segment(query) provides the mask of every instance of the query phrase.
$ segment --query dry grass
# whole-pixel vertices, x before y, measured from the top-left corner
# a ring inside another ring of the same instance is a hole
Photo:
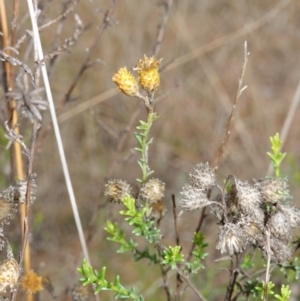
[[[163,57],[163,66],[182,56],[223,37],[222,43],[200,55],[162,73],[162,83],[156,96],[161,99],[156,105],[156,110],[161,116],[150,133],[155,139],[150,149],[150,167],[155,170],[155,176],[166,182],[167,193],[165,200],[167,207],[171,208],[171,194],[178,194],[192,166],[199,162],[214,162],[222,140],[235,95],[243,61],[243,42],[247,39],[250,56],[244,81],[248,88],[241,97],[228,146],[225,161],[218,171],[220,179],[231,173],[245,180],[262,177],[267,173],[269,163],[266,153],[270,146],[269,137],[281,131],[300,77],[299,43],[300,11],[300,1],[285,1],[288,5],[278,10],[275,16],[259,27],[251,30],[251,25],[275,8],[275,1],[248,1],[244,0],[226,1],[174,1],[158,58]],[[64,296],[66,288],[72,287],[78,277],[76,270],[81,261],[80,248],[53,135],[51,131],[38,149],[34,169],[37,173],[38,197],[32,209],[32,238],[33,266],[44,276],[49,276],[60,300],[71,300],[69,295]],[[62,136],[83,224],[86,230],[93,213],[104,201],[102,193],[107,173],[114,161],[118,142],[137,105],[137,100],[117,94],[61,123]],[[145,54],[151,54],[164,10],[158,1],[128,1],[118,1],[110,25],[105,32],[92,58],[93,65],[84,73],[72,94],[72,99],[63,107],[63,114],[81,104],[101,95],[114,87],[110,77],[119,67],[132,66]],[[90,25],[76,44],[57,58],[50,75],[54,98],[58,107],[85,58],[87,48],[92,44],[110,1],[94,1],[80,1],[76,9],[85,25]],[[146,283],[133,282],[148,276],[147,262],[142,269],[127,256],[115,256],[115,245],[106,241],[103,227],[107,218],[116,219],[119,206],[108,205],[100,209],[97,221],[97,230],[89,246],[92,261],[96,267],[107,265],[112,274],[120,274],[128,286],[136,285],[143,292]],[[119,160],[110,177],[125,179],[133,184],[140,173],[133,148],[137,145],[132,133],[139,119],[146,119],[143,110],[131,127],[119,155]],[[300,130],[296,120],[300,118],[298,109],[288,134],[284,149],[296,162],[300,162],[299,143]],[[299,186],[294,177],[300,170],[286,159],[283,168],[290,179],[292,193],[298,206]],[[45,52],[52,52],[56,34],[57,24],[41,32]],[[54,18],[61,13],[61,1],[55,0],[49,2],[43,16],[43,23]],[[167,239],[171,244],[175,241],[171,210],[162,224]],[[62,31],[61,41],[73,34],[75,21],[69,14]],[[209,241],[215,241],[215,231],[207,220],[203,229]],[[196,227],[190,215],[188,221],[183,220],[179,228],[183,233]],[[11,225],[11,236],[17,249],[19,245],[19,230]],[[230,34],[239,31],[246,26],[250,29],[232,40]],[[49,120],[48,111],[44,116],[41,138]],[[18,35],[22,35],[29,25],[28,20],[19,28]],[[215,251],[211,250],[209,262],[220,255]],[[2,174],[9,178],[6,164],[1,167]],[[43,292],[40,300],[51,300],[48,294]],[[163,300],[163,292],[156,294],[156,300]],[[26,7],[21,5],[21,16],[25,16]],[[20,50],[22,59],[26,50],[25,44]],[[215,285],[224,284],[221,279],[216,278]],[[196,224],[198,214],[192,215]],[[110,299],[112,295],[105,295],[105,301]],[[159,276],[158,269],[152,279]],[[22,128],[29,128],[25,121]],[[6,1],[7,6],[11,6],[11,1]],[[104,63],[95,63],[98,58]],[[215,295],[213,300],[220,300]]]

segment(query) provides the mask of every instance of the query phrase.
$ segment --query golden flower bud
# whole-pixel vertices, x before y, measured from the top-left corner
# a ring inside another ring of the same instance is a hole
[[[139,90],[138,84],[134,76],[128,71],[126,67],[125,67],[118,69],[118,72],[113,75],[112,80],[117,86],[119,90],[128,96],[135,96],[138,94],[138,90]]]
[[[150,57],[144,56],[144,58],[139,60],[139,61],[135,69],[138,72],[139,76],[139,82],[142,87],[146,92],[151,93],[155,92],[157,89],[160,83],[160,76],[158,70],[159,65],[160,67],[161,60],[158,60],[153,57]]]
[[[30,270],[22,279],[22,286],[26,291],[29,294],[35,294],[40,291],[43,290],[43,278],[37,274],[32,270]]]

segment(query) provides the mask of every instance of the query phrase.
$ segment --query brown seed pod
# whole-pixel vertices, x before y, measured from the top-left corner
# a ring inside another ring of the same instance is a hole
[[[20,275],[20,271],[19,266],[17,262],[14,258],[4,260],[0,266],[0,293],[4,293],[8,290],[13,291],[15,288],[17,284]]]

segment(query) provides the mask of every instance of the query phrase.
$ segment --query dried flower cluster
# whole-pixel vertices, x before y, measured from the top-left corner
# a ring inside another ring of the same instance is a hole
[[[158,179],[151,179],[145,183],[142,187],[140,191],[140,197],[143,201],[147,201],[151,203],[156,203],[160,201],[161,201],[164,196],[165,188],[165,183],[162,182]]]
[[[20,269],[18,264],[16,260],[14,259],[12,250],[8,241],[3,234],[3,224],[8,224],[9,220],[13,218],[18,209],[19,204],[24,204],[26,200],[27,188],[28,181],[23,181],[19,180],[0,193],[0,251],[5,247],[7,248],[7,259],[2,262],[0,266],[0,293],[5,293],[9,291],[11,292],[14,291],[17,285],[20,274]],[[31,181],[30,200],[32,203],[35,199],[36,187],[35,180],[33,178]]]
[[[158,69],[162,60],[158,60],[153,57],[144,56],[144,58],[139,60],[137,66],[132,70],[136,70],[139,76],[138,81],[137,81],[132,73],[127,70],[127,67],[120,68],[117,73],[113,74],[112,80],[117,86],[119,90],[123,93],[128,96],[139,96],[139,84],[146,92],[150,94],[155,92],[159,86],[160,82],[160,77]]]
[[[270,246],[271,260],[276,263],[280,264],[289,260],[292,253],[291,247],[292,237],[292,230],[300,227],[300,209],[286,203],[290,198],[288,188],[287,180],[283,178],[268,178],[257,181],[254,185],[241,181],[231,175],[228,178],[224,190],[217,186],[214,172],[207,164],[198,164],[193,170],[189,176],[189,183],[183,187],[182,196],[179,206],[184,210],[194,210],[209,206],[212,212],[218,220],[219,227],[219,231],[216,248],[223,253],[227,252],[231,255],[244,252],[250,245],[259,248],[266,257],[268,249],[267,238],[267,230],[270,234]],[[210,192],[215,186],[221,191],[214,197],[210,199]]]
[[[192,171],[189,175],[189,184],[187,184],[183,187],[183,191],[181,193],[182,197],[180,201],[179,205],[182,209],[187,211],[200,209],[209,205],[213,203],[208,198],[210,191],[216,184],[215,175],[213,171],[209,166],[207,162],[206,164],[198,164]]]
[[[14,216],[19,204],[23,204],[25,201],[27,189],[27,181],[18,180],[12,185],[0,193],[0,224],[2,225],[9,222],[7,221],[14,217]],[[35,180],[32,178],[30,201],[32,202],[35,200],[36,188]]]

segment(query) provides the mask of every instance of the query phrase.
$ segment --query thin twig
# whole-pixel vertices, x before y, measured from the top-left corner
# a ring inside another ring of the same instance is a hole
[[[80,0],[75,0],[72,5],[71,5],[69,9],[68,9],[63,13],[56,18],[44,24],[37,29],[40,31],[41,31],[52,25],[62,19],[66,18],[69,13],[74,10],[75,6],[77,5]],[[30,32],[27,31],[21,38],[19,38],[15,46],[16,49],[20,48],[21,44],[25,41],[26,37],[30,36]]]
[[[245,40],[244,45],[244,59],[243,63],[241,76],[239,80],[236,96],[233,105],[230,117],[229,118],[227,126],[226,133],[225,137],[221,145],[220,149],[219,154],[216,161],[215,168],[218,169],[224,158],[225,152],[226,147],[230,136],[237,105],[239,99],[243,92],[247,87],[247,86],[242,87],[243,83],[243,79],[244,77],[247,64],[249,55],[249,53],[247,49],[247,43]]]
[[[93,54],[96,50],[101,38],[108,27],[109,27],[110,23],[110,19],[114,11],[114,10],[117,0],[112,0],[110,6],[106,12],[103,19],[102,24],[102,25],[99,30],[93,43],[87,52],[85,59],[82,64],[79,70],[75,76],[72,83],[71,84],[56,110],[57,115],[61,112],[67,102],[71,99],[71,95],[85,71],[90,67],[91,63],[91,58]],[[42,140],[41,144],[45,140],[52,126],[51,122],[46,128],[46,129],[42,136]]]
[[[169,15],[170,10],[173,4],[173,0],[168,0],[168,2],[161,4],[163,5],[165,9],[162,20],[161,24],[159,25],[159,29],[157,37],[152,53],[155,58],[158,54],[160,50],[162,43],[163,38],[165,33],[166,27],[168,21]]]
[[[187,284],[194,292],[199,298],[200,300],[205,301],[207,300],[205,298],[197,289],[184,274],[179,268],[176,268],[176,270],[180,275],[186,282]]]
[[[19,14],[19,12],[20,0],[14,0],[13,7],[13,19],[11,25],[11,42],[10,44],[13,48],[14,46],[16,41],[17,29],[17,25]],[[13,67],[10,74],[11,78],[10,79],[12,83],[14,80],[14,69]]]
[[[71,97],[71,95],[73,91],[77,85],[80,79],[84,73],[90,66],[91,58],[94,53],[95,52],[100,41],[104,33],[109,26],[110,24],[110,19],[114,11],[117,0],[112,0],[109,8],[106,12],[103,19],[102,25],[93,43],[87,52],[85,59],[82,64],[74,79],[69,88],[63,99],[61,100],[59,108],[58,109],[57,108],[58,114]]]
[[[159,265],[160,267],[163,283],[163,288],[165,292],[167,297],[167,301],[172,301],[170,290],[167,281],[167,274],[168,270],[165,270],[161,264]],[[159,258],[162,258],[162,247],[158,244],[156,244],[156,248],[158,255]]]
[[[29,234],[29,220],[31,201],[31,187],[32,183],[33,167],[33,163],[35,155],[36,143],[38,129],[40,128],[40,125],[36,119],[34,119],[32,132],[32,136],[30,154],[28,159],[27,174],[27,189],[26,194],[25,209],[25,213],[23,231],[24,231],[22,237],[23,237],[22,248],[20,254],[19,262],[19,266],[22,266],[28,242]],[[11,301],[15,300],[17,295],[18,285],[16,289],[13,293],[11,297]]]
[[[296,112],[300,102],[300,80],[299,80],[295,93],[288,112],[281,130],[280,137],[281,142],[282,140],[282,148],[285,143],[294,118]],[[270,163],[268,169],[267,175],[271,175],[273,168],[273,167],[270,161]]]
[[[176,195],[172,194],[172,195],[173,215],[175,232],[176,244],[178,246],[180,246],[180,238],[178,230],[177,220],[178,216],[177,217],[176,203],[175,196]],[[176,293],[175,300],[179,300],[180,289],[182,282],[182,280],[180,275],[177,271],[176,280]]]
[[[266,252],[267,254],[267,262],[266,271],[264,287],[264,293],[263,295],[264,301],[267,301],[268,285],[270,277],[270,272],[271,254],[270,237],[270,230],[268,226],[266,226],[265,234],[266,238],[266,242],[267,248]]]
[[[238,268],[239,263],[238,256],[239,255],[234,255],[234,257],[235,258],[231,257],[231,261],[230,276],[229,283],[227,287],[225,298],[224,300],[226,301],[230,301],[233,293],[237,278],[239,273]]]
[[[78,210],[73,188],[70,177],[63,146],[55,110],[52,94],[48,77],[47,70],[45,64],[41,64],[41,69],[45,87],[47,98],[49,102],[49,107],[50,111],[57,143],[63,171],[66,182],[67,187],[75,221],[77,228],[80,241],[84,256],[90,264],[89,254],[85,240],[81,222]],[[44,57],[39,34],[35,17],[33,6],[31,0],[27,0],[32,23],[33,29],[34,39],[38,47],[38,58],[41,59]]]
[[[175,229],[176,243],[177,246],[180,246],[180,238],[178,230],[177,220],[177,216],[176,203],[175,196],[176,195],[172,194],[172,199],[173,211],[174,227]]]

